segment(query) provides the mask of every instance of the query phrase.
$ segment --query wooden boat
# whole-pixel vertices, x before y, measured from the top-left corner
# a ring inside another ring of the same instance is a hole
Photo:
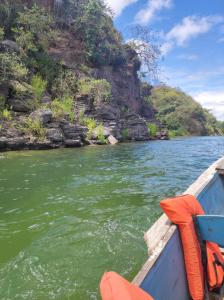
[[[152,296],[157,300],[187,300],[191,299],[188,289],[188,285],[186,277],[182,247],[178,230],[176,226],[171,223],[164,213],[152,226],[145,234],[145,240],[147,244],[149,257],[133,281],[134,284],[140,287]],[[224,157],[210,166],[184,193],[194,195],[200,202],[207,215],[224,215]],[[224,217],[219,219],[223,222]],[[224,298],[215,298],[219,300]]]

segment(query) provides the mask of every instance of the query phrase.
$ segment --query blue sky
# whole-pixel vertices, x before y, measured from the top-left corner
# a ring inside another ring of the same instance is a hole
[[[115,13],[114,20],[115,25],[119,31],[121,31],[126,40],[130,38],[130,28],[137,24],[146,26],[157,33],[158,44],[160,44],[163,55],[163,59],[160,60],[160,80],[172,86],[180,88],[191,95],[205,107],[211,110],[219,120],[224,120],[224,0],[105,0]]]

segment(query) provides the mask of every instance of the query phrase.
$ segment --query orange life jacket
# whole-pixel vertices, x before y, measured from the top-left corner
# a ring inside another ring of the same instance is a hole
[[[102,300],[153,300],[153,298],[140,288],[129,282],[125,279],[116,273],[114,272],[108,272],[103,275],[103,276],[100,283],[100,290],[102,298]]]
[[[204,297],[204,280],[205,280],[202,262],[202,256],[200,246],[194,225],[193,216],[200,215],[204,215],[204,212],[200,204],[194,196],[190,195],[185,195],[161,201],[160,206],[174,224],[177,224],[180,232],[183,248],[185,264],[190,294],[193,300],[202,300]],[[211,290],[220,287],[223,282],[224,273],[223,270],[224,260],[217,244],[210,242],[206,242],[207,262],[207,277],[209,286]]]

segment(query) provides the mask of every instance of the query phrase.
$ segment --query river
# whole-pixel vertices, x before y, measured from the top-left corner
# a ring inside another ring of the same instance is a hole
[[[169,141],[157,141],[109,146],[98,146],[75,149],[64,149],[48,151],[29,151],[0,153],[0,300],[52,300],[94,300],[99,299],[97,287],[101,276],[105,270],[114,270],[131,280],[147,258],[147,250],[143,238],[144,233],[161,213],[158,202],[165,197],[181,193],[214,161],[224,154],[224,137],[194,137],[192,138],[180,138]]]

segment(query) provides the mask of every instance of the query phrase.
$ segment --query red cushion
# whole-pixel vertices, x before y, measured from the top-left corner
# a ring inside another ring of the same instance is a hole
[[[153,300],[153,298],[148,294],[140,288],[129,282],[125,279],[116,273],[114,272],[108,272],[103,275],[103,276],[100,283],[100,290],[102,298],[102,300]]]

